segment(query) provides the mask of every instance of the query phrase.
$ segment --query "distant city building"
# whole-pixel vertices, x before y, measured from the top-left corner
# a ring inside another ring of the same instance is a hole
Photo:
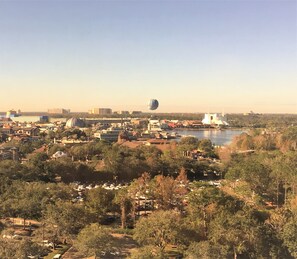
[[[247,113],[245,113],[242,115],[248,116],[252,116],[261,115],[258,113],[256,113],[252,111],[251,111]]]
[[[49,122],[49,117],[45,115],[43,115],[39,117],[41,119],[39,120],[42,124],[43,123]]]
[[[114,114],[127,115],[129,115],[129,111],[115,111]]]
[[[225,116],[221,114],[213,113],[214,114],[207,113],[206,115],[205,113],[204,119],[202,121],[203,124],[206,125],[214,125],[225,126],[229,125],[226,120],[226,118]]]
[[[12,110],[7,111],[6,114],[6,118],[15,117],[20,115],[20,109],[19,112],[16,111],[12,109]]]
[[[133,115],[137,115],[142,114],[142,111],[131,111],[130,114]]]
[[[108,108],[94,108],[90,110],[89,109],[89,114],[104,115],[111,115],[112,113],[112,109]]]
[[[51,114],[68,114],[70,113],[70,109],[56,108],[52,109],[48,109],[48,113]]]

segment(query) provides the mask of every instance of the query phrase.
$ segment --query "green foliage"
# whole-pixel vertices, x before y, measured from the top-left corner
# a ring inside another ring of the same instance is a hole
[[[56,231],[59,236],[66,235],[75,235],[90,222],[90,214],[86,211],[84,207],[78,204],[74,204],[70,202],[57,201],[55,204],[50,204],[47,206],[43,216],[46,224],[49,226],[56,227]]]
[[[114,196],[114,192],[110,191],[111,190],[106,190],[101,187],[100,187],[90,190],[86,193],[86,198],[85,205],[88,211],[93,215],[96,220],[102,219],[102,218],[111,208],[111,204],[109,203],[113,200]]]
[[[116,192],[113,202],[114,204],[118,205],[120,209],[121,221],[121,226],[124,230],[127,226],[127,218],[129,213],[133,207],[133,201],[131,197],[128,192],[127,188],[122,188]]]
[[[286,145],[289,150],[296,150],[297,148],[297,127],[288,127],[290,128],[286,129],[284,133],[283,133],[281,138],[283,143]]]
[[[83,228],[79,233],[77,237],[77,239],[75,243],[75,247],[85,255],[88,256],[100,256],[102,251],[103,252],[107,252],[111,251],[113,242],[113,238],[110,234],[110,230],[109,230],[98,224],[92,224]]]
[[[284,239],[284,244],[288,249],[291,255],[295,258],[297,258],[297,218],[295,217],[293,217],[285,224],[283,230],[282,235],[283,241]]]
[[[171,244],[177,243],[179,239],[179,227],[180,217],[177,212],[168,210],[169,211],[156,211],[151,214],[146,218],[141,218],[137,223],[135,228],[133,237],[139,244],[148,245],[152,245],[159,248],[164,251],[166,245]]]
[[[9,259],[14,258],[23,259],[27,259],[29,255],[34,256],[38,256],[43,254],[43,252],[44,248],[43,248],[35,243],[34,243],[28,238],[26,238],[20,241],[8,240],[0,238],[0,258],[3,259]]]
[[[50,145],[48,149],[48,156],[50,157],[58,151],[62,151],[64,152],[66,151],[66,147],[63,146],[59,144],[52,144],[54,145]]]
[[[38,182],[29,183],[14,181],[11,185],[7,187],[6,191],[0,196],[0,212],[5,216],[22,217],[26,219],[40,219],[42,216],[42,214],[48,204],[52,204],[61,199],[66,200],[70,200],[72,195],[72,191],[69,187],[62,184],[46,184]]]
[[[203,259],[208,259],[225,258],[227,257],[227,253],[226,249],[222,246],[213,245],[208,241],[203,241],[199,242],[193,242],[188,248],[185,253],[185,259],[198,259],[196,258]]]
[[[72,139],[78,139],[85,140],[86,138],[87,137],[85,132],[78,129],[68,129],[63,132],[61,136],[64,137]]]
[[[130,254],[129,259],[140,259],[138,258],[147,259],[161,259],[165,258],[164,251],[162,251],[162,250],[150,245],[147,245],[132,251],[131,256]]]
[[[270,172],[269,168],[265,166],[261,160],[261,158],[257,156],[250,156],[246,157],[242,156],[237,156],[229,167],[227,172],[225,178],[234,180],[241,179],[245,181],[250,184],[252,190],[261,195],[264,191],[265,193],[268,188],[271,181],[270,176]]]
[[[85,164],[79,163],[74,163],[68,158],[62,158],[64,159],[52,160],[48,161],[45,166],[46,166],[46,170],[47,174],[53,181],[55,177],[61,177],[61,181],[65,183],[76,182],[74,181],[84,182],[93,180],[95,177],[94,170],[92,167]]]

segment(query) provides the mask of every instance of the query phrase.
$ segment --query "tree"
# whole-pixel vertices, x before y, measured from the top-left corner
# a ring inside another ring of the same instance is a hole
[[[187,206],[188,216],[192,219],[191,221],[194,228],[199,227],[197,228],[202,228],[202,235],[207,239],[209,229],[209,225],[213,216],[217,211],[219,206],[224,206],[232,201],[231,197],[227,197],[218,189],[214,187],[209,186],[202,188],[196,188],[189,194],[188,207]],[[231,204],[234,205],[234,203]]]
[[[132,202],[131,212],[133,221],[133,224],[135,224],[136,210],[136,201],[138,206],[140,206],[140,196],[144,197],[145,199],[145,203],[146,205],[146,200],[152,198],[152,192],[150,184],[150,176],[151,175],[146,172],[142,174],[142,176],[134,180],[130,185],[128,189],[128,192]]]
[[[231,145],[234,149],[239,150],[247,150],[254,149],[254,144],[253,137],[246,133],[242,133],[241,135],[235,137],[233,140]]]
[[[44,220],[46,225],[55,229],[56,235],[59,236],[69,236],[78,234],[83,227],[90,222],[90,214],[86,211],[84,207],[78,204],[73,204],[70,202],[59,201],[54,204],[48,205],[44,214]]]
[[[166,211],[156,211],[151,214],[146,218],[141,218],[136,224],[133,237],[139,244],[144,245],[152,245],[164,251],[165,247],[170,243],[174,244],[178,242],[179,238],[180,216],[178,212],[170,210]]]
[[[198,146],[198,139],[195,137],[187,136],[189,137],[185,137],[181,138],[180,143],[179,141],[179,146],[183,146],[184,145],[188,147],[188,150],[193,150],[197,148]]]
[[[234,159],[230,163],[228,170],[225,176],[228,179],[234,180],[239,179],[246,181],[250,185],[252,190],[256,193],[262,196],[269,188],[271,182],[270,173],[270,169],[263,161],[263,157],[256,155],[252,155],[247,157],[239,156],[234,156]]]
[[[132,201],[127,189],[126,188],[122,188],[117,192],[113,201],[114,201],[114,203],[120,206],[121,222],[121,226],[124,230],[126,228],[127,224],[127,219],[130,209],[131,211],[132,205]]]
[[[153,184],[154,188],[153,190],[154,196],[156,200],[156,203],[159,209],[171,209],[176,206],[180,203],[180,197],[177,192],[178,187],[177,183],[174,179],[173,177],[172,177],[159,175],[154,178]]]
[[[107,229],[100,225],[96,223],[95,224],[91,224],[83,228],[79,233],[77,237],[77,239],[74,246],[86,256],[90,256],[94,255],[96,256],[100,256],[102,252],[107,252],[111,251],[113,242],[113,238],[110,234],[110,230]]]
[[[109,190],[105,190],[104,188],[100,187],[89,190],[86,194],[86,198],[85,205],[89,212],[94,216],[96,220],[102,219],[102,218],[106,213],[107,212],[112,210],[112,204],[109,202],[114,199],[114,194],[113,192]]]
[[[213,245],[208,241],[203,241],[199,242],[195,242],[191,243],[185,253],[185,259],[198,259],[196,258],[203,259],[208,259],[223,258],[227,258],[227,251],[223,248],[225,247],[219,247],[215,245]]]
[[[160,250],[160,249],[150,245],[146,245],[148,246],[144,246],[137,249],[134,249],[129,257],[129,259],[140,259],[138,258],[145,259],[163,259],[164,257],[164,252]]]
[[[288,249],[291,255],[295,258],[297,258],[297,216],[293,217],[284,225],[283,233],[282,231],[282,237],[284,241],[284,244]]]
[[[10,240],[0,238],[0,258],[3,259],[12,259],[10,258],[27,259],[29,255],[30,256],[39,256],[43,254],[44,248],[37,244],[32,242],[29,238],[24,238],[24,239],[20,241]]]
[[[208,139],[203,139],[199,141],[198,146],[200,150],[204,152],[209,153],[213,152],[214,149],[213,146],[212,142]]]

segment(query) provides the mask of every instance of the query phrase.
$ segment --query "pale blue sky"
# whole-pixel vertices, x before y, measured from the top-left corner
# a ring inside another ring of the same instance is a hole
[[[32,1],[0,1],[0,112],[12,108],[27,111],[45,111],[49,108],[60,107],[69,108],[73,111],[86,111],[94,107],[109,107],[115,110],[138,110],[147,111],[147,104],[150,98],[157,98],[160,103],[159,112],[241,112],[253,110],[257,112],[297,112],[297,1],[239,0],[234,1],[57,1],[36,0]]]

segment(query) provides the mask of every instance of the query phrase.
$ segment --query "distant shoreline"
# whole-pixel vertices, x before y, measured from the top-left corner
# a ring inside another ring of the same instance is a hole
[[[186,130],[193,131],[203,131],[205,130],[216,131],[233,130],[247,130],[251,128],[244,127],[240,128],[242,127],[230,127],[221,129],[217,128],[212,128],[206,127],[204,128],[174,128],[171,130],[176,131],[174,130],[178,131],[182,131]]]

